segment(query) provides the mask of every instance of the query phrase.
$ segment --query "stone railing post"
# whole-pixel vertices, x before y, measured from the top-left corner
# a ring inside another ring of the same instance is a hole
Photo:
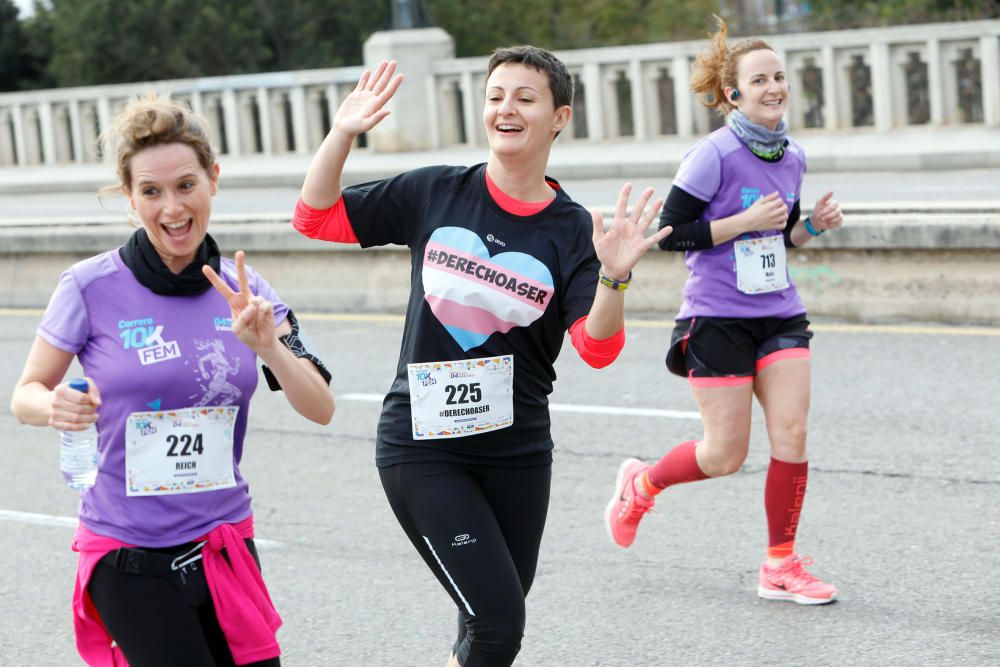
[[[994,35],[980,37],[980,54],[982,73],[982,87],[984,124],[993,127],[1000,126],[1000,37]]]
[[[890,51],[888,44],[881,42],[876,42],[870,45],[871,83],[873,97],[874,119],[876,129],[881,132],[886,132],[892,129],[893,125],[892,92],[892,81]]]
[[[426,98],[428,88],[425,82],[428,77],[432,77],[432,63],[437,60],[454,58],[454,42],[451,36],[440,28],[421,28],[417,29],[380,31],[371,35],[363,46],[365,66],[373,70],[382,60],[395,60],[398,64],[398,71],[405,75],[406,79],[387,107],[393,112],[370,133],[369,144],[375,151],[388,152],[411,150],[423,150],[432,148],[433,124],[437,120],[425,112],[431,106]]]

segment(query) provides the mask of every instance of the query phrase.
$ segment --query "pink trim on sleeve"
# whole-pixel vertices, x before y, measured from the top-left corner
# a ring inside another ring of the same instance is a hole
[[[606,367],[616,360],[625,344],[625,332],[624,327],[610,337],[600,340],[592,338],[586,331],[586,326],[587,315],[573,323],[569,329],[571,342],[581,358],[590,366],[598,369]]]
[[[310,207],[300,197],[296,204],[292,220],[292,227],[302,234],[310,238],[343,243],[359,243],[348,217],[342,195],[331,208],[323,210]]]
[[[202,553],[206,578],[220,624],[236,664],[246,664],[279,656],[281,651],[274,635],[282,622],[272,603],[260,573],[244,541],[254,536],[253,516],[235,524],[222,524],[195,541],[207,541]],[[129,667],[124,655],[114,644],[87,592],[90,578],[97,564],[106,554],[119,548],[135,546],[95,534],[80,523],[71,547],[80,554],[72,603],[77,649],[84,661],[92,667]],[[230,562],[220,552],[225,548]]]

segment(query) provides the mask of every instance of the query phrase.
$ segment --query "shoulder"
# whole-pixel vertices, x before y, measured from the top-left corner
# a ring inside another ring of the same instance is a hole
[[[66,272],[72,276],[82,290],[100,279],[114,275],[121,271],[123,267],[115,260],[119,249],[113,249],[80,261],[72,265]]]
[[[727,125],[714,131],[704,139],[705,143],[710,144],[717,152],[720,157],[724,157],[741,149],[743,145],[741,140]]]
[[[802,145],[790,137],[788,137],[788,143],[786,147],[786,154],[794,156],[794,158],[805,165],[806,160],[806,155]]]

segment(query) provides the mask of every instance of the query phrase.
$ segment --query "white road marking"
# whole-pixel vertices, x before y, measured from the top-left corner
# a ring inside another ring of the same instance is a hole
[[[33,525],[56,526],[61,527],[76,528],[79,522],[76,517],[69,517],[0,509],[0,521],[8,521]],[[268,548],[280,547],[283,543],[276,541],[254,537],[254,542],[256,546]]]
[[[701,420],[700,414],[695,411],[685,411],[645,408],[634,408],[598,405],[566,404],[550,404],[548,409],[552,412],[563,412],[587,414],[602,414],[620,416],[651,417],[663,418]],[[348,401],[371,402],[381,403],[384,399],[384,395],[376,394],[351,393],[337,396],[337,398]]]

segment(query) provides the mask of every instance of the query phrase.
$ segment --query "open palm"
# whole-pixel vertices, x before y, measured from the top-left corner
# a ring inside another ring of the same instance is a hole
[[[592,211],[594,227],[593,240],[595,251],[605,273],[614,278],[625,279],[645,252],[671,233],[672,228],[667,227],[646,238],[645,233],[662,208],[663,200],[658,198],[647,211],[647,206],[654,193],[653,188],[647,188],[629,214],[628,209],[628,201],[632,186],[627,182],[620,192],[615,211],[615,218],[605,231],[604,218],[600,213]]]
[[[393,96],[403,80],[403,74],[395,74],[396,61],[382,61],[374,72],[365,69],[356,87],[342,102],[334,118],[333,126],[353,137],[370,130],[391,113],[383,107]]]

